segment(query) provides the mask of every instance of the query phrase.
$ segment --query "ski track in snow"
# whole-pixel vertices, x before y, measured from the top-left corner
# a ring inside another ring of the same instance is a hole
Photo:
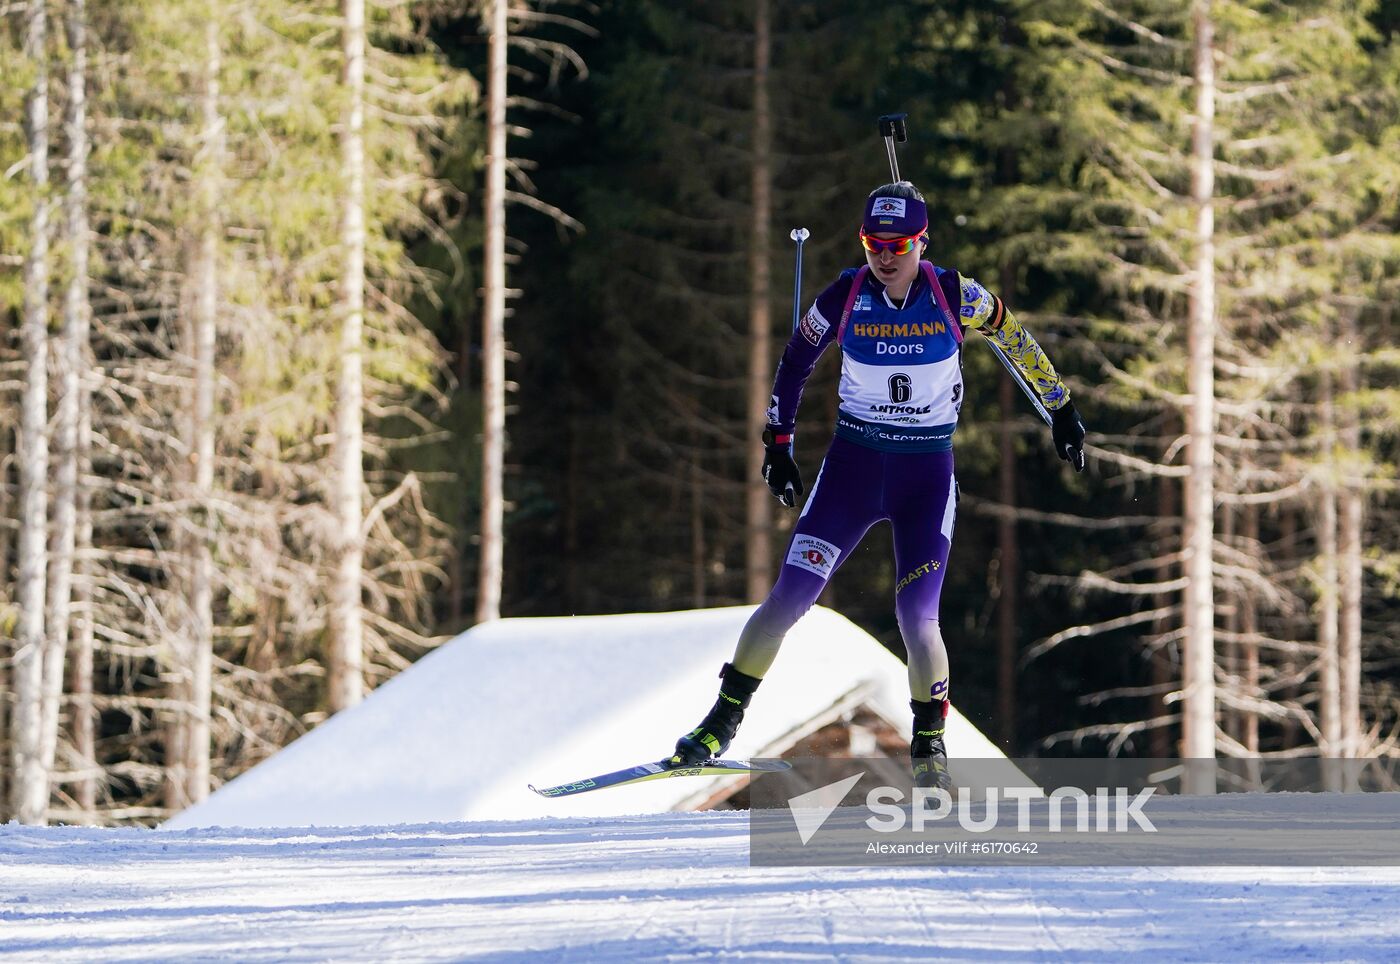
[[[1131,960],[1135,961],[1400,960],[1400,868],[1130,868],[973,867],[749,868],[745,813],[668,814],[646,816],[333,829],[151,831],[126,829],[0,827],[0,962],[199,960],[259,961],[626,960],[878,961],[927,958],[973,961]]]

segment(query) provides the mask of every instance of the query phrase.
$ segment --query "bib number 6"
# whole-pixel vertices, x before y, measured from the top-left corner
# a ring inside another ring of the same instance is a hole
[[[912,396],[912,383],[908,374],[898,373],[890,376],[888,380],[890,402],[897,404],[903,404],[908,402]]]

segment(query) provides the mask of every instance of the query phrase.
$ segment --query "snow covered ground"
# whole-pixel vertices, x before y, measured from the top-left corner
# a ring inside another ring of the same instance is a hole
[[[1069,960],[1400,960],[1400,868],[749,868],[747,814],[716,812],[358,828],[158,831],[122,829],[0,827],[0,961],[232,960],[236,961],[611,960],[720,959],[853,961],[929,958],[976,961]]]

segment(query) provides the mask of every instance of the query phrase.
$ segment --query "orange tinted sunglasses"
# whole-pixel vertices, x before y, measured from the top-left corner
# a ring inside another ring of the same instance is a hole
[[[877,255],[887,250],[897,256],[901,256],[913,251],[917,243],[927,236],[924,231],[909,236],[886,240],[870,237],[862,226],[859,232],[859,237],[864,248],[869,252]]]

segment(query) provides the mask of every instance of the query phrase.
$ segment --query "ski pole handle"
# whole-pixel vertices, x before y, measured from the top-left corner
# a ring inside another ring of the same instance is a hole
[[[796,259],[793,306],[793,329],[795,332],[800,324],[803,245],[811,233],[805,228],[794,228],[790,233],[790,238],[796,242]]]
[[[884,139],[891,171],[892,182],[899,183],[901,179],[899,175],[895,143],[907,142],[906,112],[893,114],[881,115],[878,119],[880,136]]]

